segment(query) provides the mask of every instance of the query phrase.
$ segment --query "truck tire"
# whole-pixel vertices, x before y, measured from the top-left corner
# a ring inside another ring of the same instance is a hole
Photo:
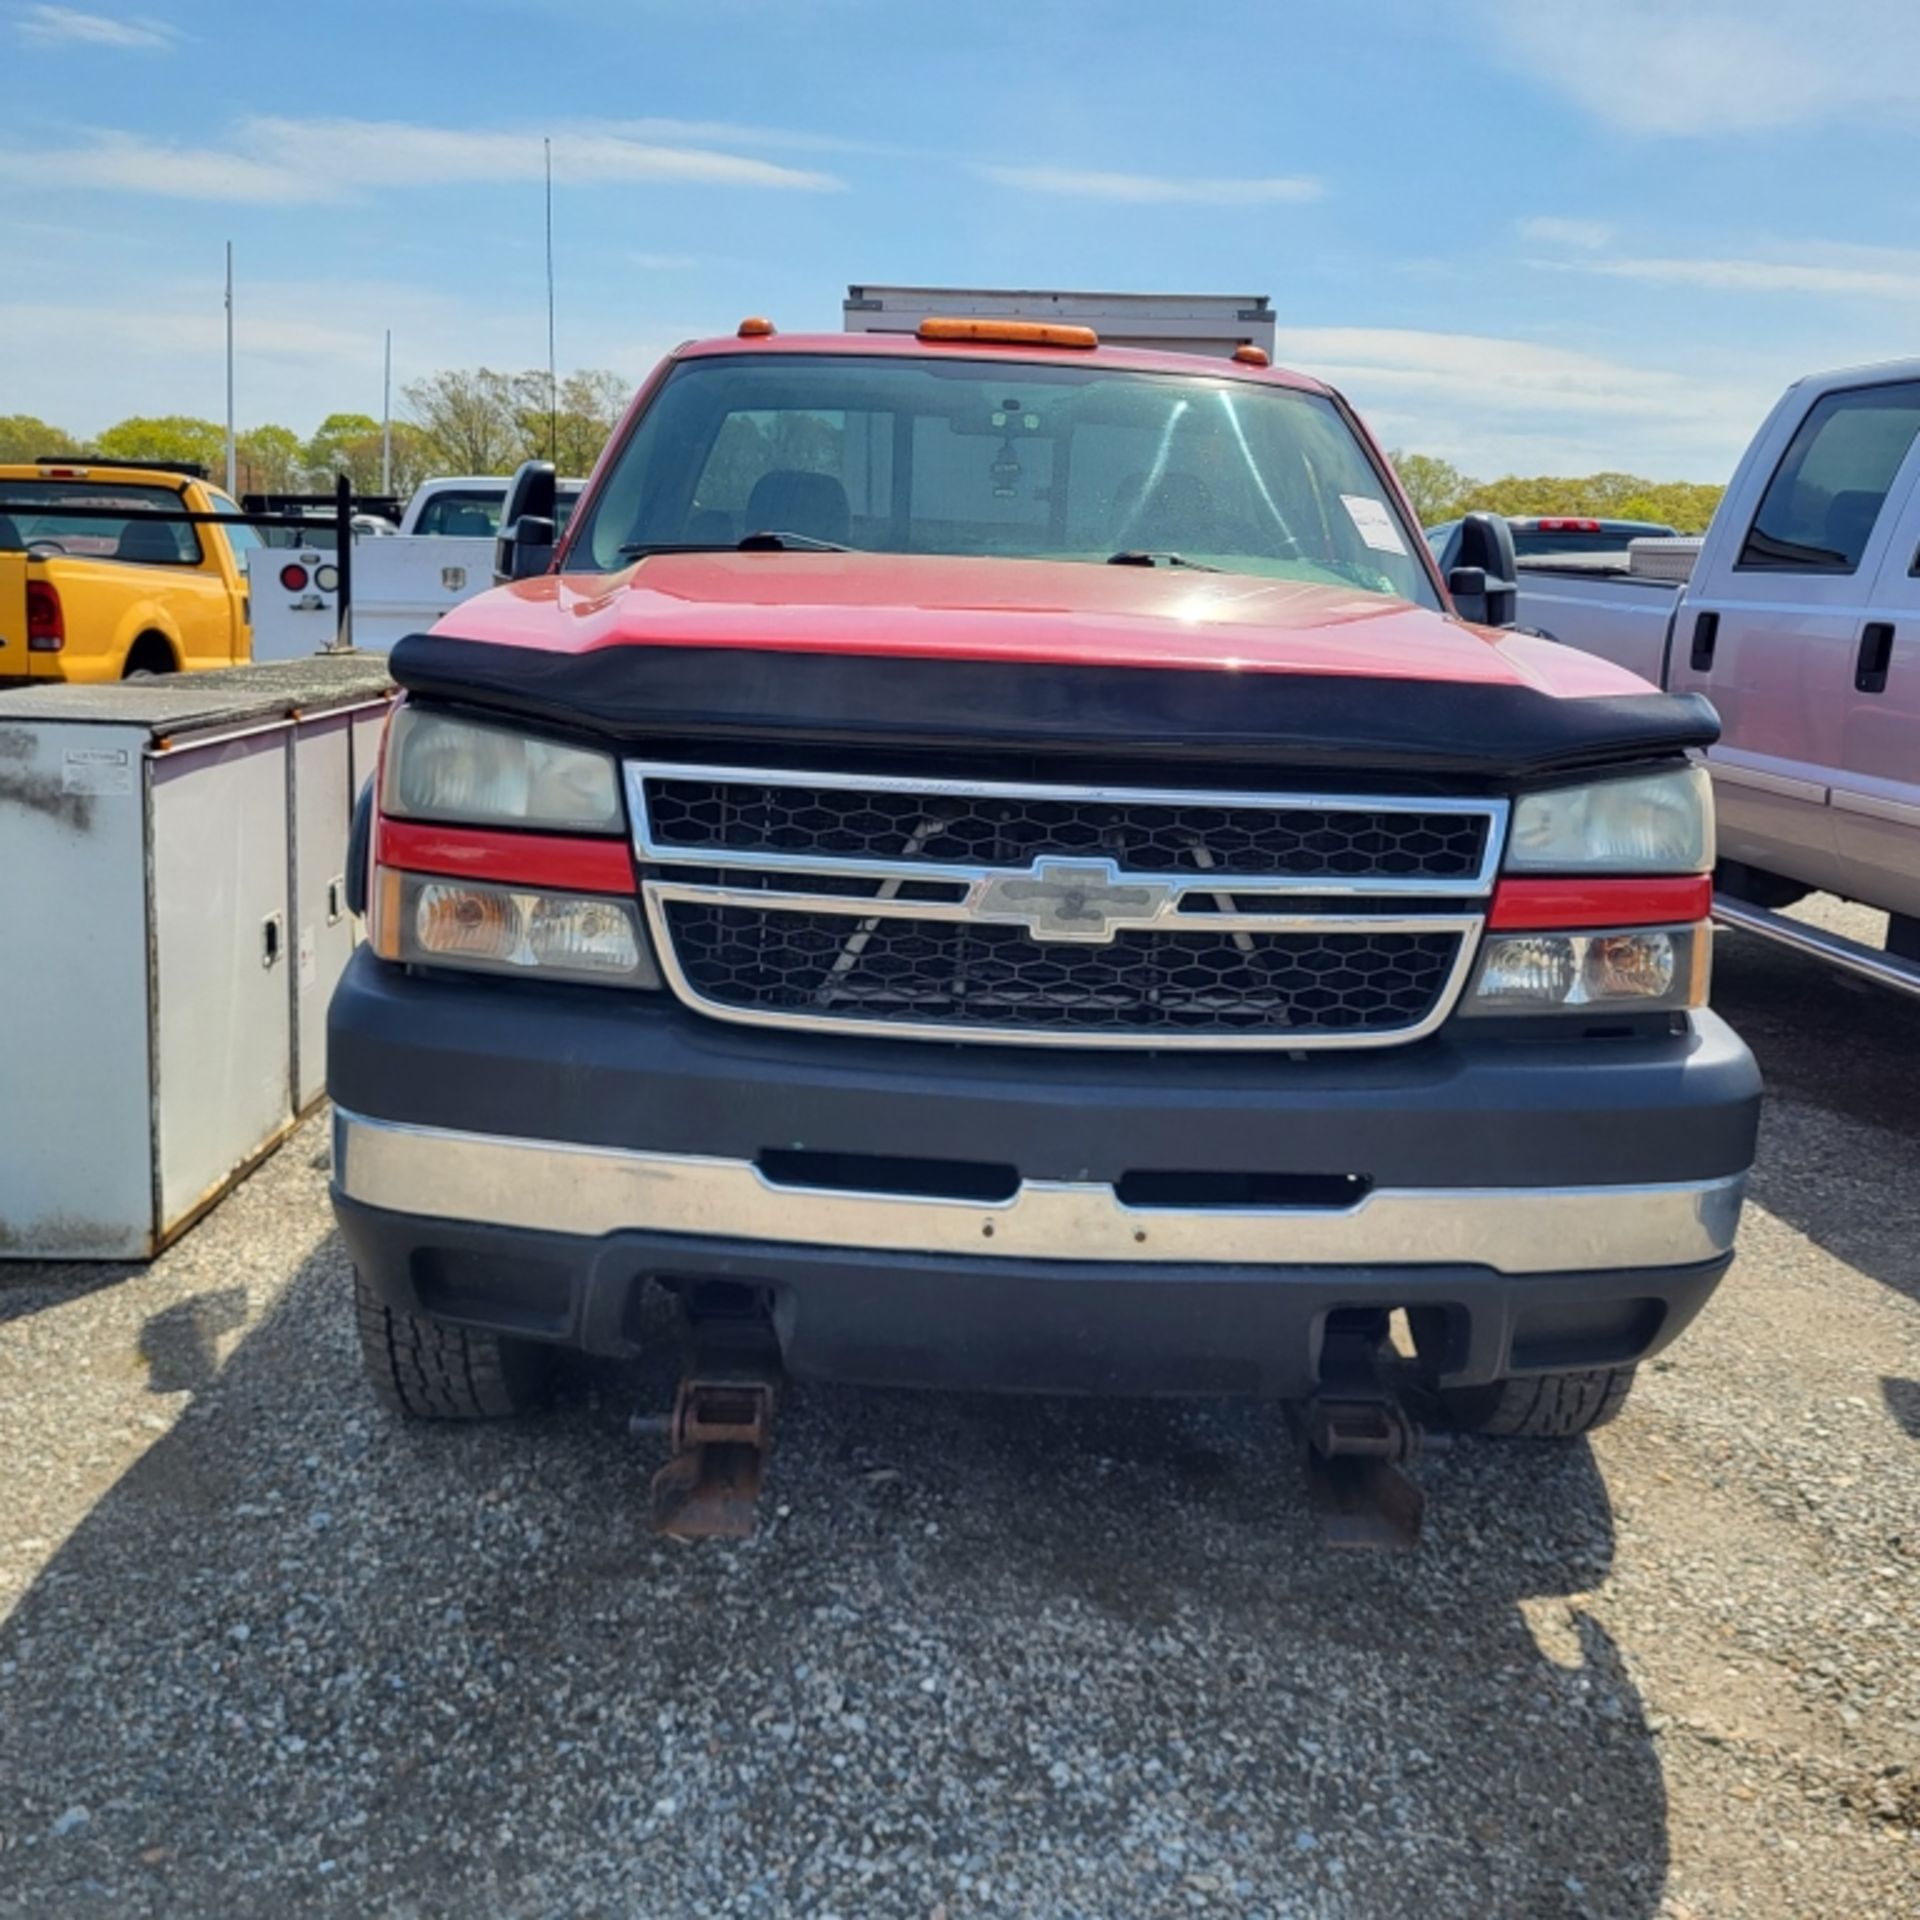
[[[1627,1367],[1515,1377],[1476,1387],[1445,1390],[1440,1397],[1444,1412],[1456,1431],[1488,1436],[1540,1439],[1571,1439],[1608,1423],[1621,1411],[1635,1379],[1635,1368]]]
[[[388,1408],[410,1418],[448,1420],[502,1418],[530,1410],[544,1402],[549,1379],[549,1353],[537,1343],[444,1324],[397,1311],[384,1304],[356,1271],[354,1278],[355,1316],[365,1371],[377,1397]]]

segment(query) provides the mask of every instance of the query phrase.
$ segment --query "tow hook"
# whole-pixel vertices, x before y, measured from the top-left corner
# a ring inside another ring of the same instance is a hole
[[[768,1334],[742,1329],[739,1323],[722,1323],[726,1338],[701,1331],[667,1420],[635,1418],[631,1429],[638,1435],[666,1429],[672,1456],[651,1478],[649,1520],[656,1531],[679,1539],[746,1539],[754,1534],[765,1457],[770,1448],[779,1369],[777,1348]]]
[[[1289,1407],[1290,1419],[1300,1444],[1309,1500],[1329,1547],[1353,1550],[1405,1550],[1418,1544],[1424,1516],[1424,1494],[1407,1470],[1423,1449],[1438,1450],[1447,1436],[1430,1436],[1413,1420],[1382,1369],[1377,1342],[1343,1333],[1329,1335],[1322,1359],[1322,1386],[1312,1397]]]

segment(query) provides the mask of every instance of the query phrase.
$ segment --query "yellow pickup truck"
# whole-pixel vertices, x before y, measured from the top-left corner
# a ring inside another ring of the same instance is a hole
[[[92,682],[245,663],[251,659],[251,624],[245,550],[264,543],[253,526],[156,518],[157,512],[238,513],[236,505],[197,469],[126,462],[90,462],[83,459],[0,465],[0,685],[59,681]]]

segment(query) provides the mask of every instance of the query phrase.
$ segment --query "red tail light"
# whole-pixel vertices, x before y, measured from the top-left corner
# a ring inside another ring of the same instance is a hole
[[[279,580],[283,588],[290,592],[301,592],[307,588],[309,577],[306,568],[298,563],[288,563],[280,569]]]
[[[1566,517],[1541,518],[1537,523],[1539,532],[1597,532],[1601,530],[1601,523],[1598,519]]]
[[[28,650],[32,652],[57,652],[63,649],[65,639],[63,610],[57,588],[48,582],[29,581],[26,588]]]

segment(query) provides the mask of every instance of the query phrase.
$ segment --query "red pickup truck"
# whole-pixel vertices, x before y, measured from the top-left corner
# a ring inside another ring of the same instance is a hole
[[[1385,459],[1340,396],[1245,349],[1236,363],[1101,347],[1081,329],[931,321],[914,337],[780,337],[762,324],[675,352],[636,397],[554,554],[550,512],[524,511],[502,542],[511,579],[392,652],[405,694],[357,829],[356,870],[372,928],[331,1003],[335,1207],[356,1267],[367,1366],[387,1401],[417,1416],[504,1414],[536,1398],[554,1347],[632,1353],[648,1289],[666,1289],[696,1329],[751,1327],[792,1373],[890,1385],[1355,1399],[1389,1350],[1462,1428],[1569,1436],[1615,1412],[1640,1361],[1684,1328],[1727,1268],[1755,1137],[1759,1079],[1745,1046],[1708,1008],[1712,708],[1545,640],[1460,619]],[[1486,526],[1453,591],[1510,618],[1512,570]]]

